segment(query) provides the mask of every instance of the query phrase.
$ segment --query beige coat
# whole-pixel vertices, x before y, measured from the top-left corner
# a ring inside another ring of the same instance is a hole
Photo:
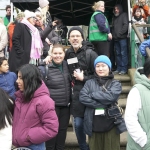
[[[7,46],[8,40],[7,30],[5,26],[1,20],[0,21],[0,57],[4,57],[4,51],[3,51],[6,46]]]

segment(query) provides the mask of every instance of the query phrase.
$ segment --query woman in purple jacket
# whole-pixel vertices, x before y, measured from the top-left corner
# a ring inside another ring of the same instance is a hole
[[[58,121],[57,116],[55,112],[54,101],[48,96],[50,95],[48,90],[44,83],[41,79],[41,76],[39,71],[36,66],[30,64],[26,64],[21,67],[18,72],[18,77],[17,82],[19,90],[15,93],[16,97],[14,114],[13,119],[13,145],[17,147],[25,147],[34,150],[45,150],[45,144],[44,142],[56,136],[58,131]]]

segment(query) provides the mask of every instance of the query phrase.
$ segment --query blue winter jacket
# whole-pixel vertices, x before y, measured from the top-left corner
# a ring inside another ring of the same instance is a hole
[[[7,92],[10,97],[15,98],[14,94],[16,91],[15,87],[15,83],[17,79],[17,77],[15,73],[13,72],[6,72],[8,73],[4,73],[0,74],[0,88],[1,88],[5,91]]]
[[[146,53],[146,49],[147,47],[150,48],[150,39],[148,40],[147,40],[141,43],[141,46],[140,44],[139,49],[142,55],[144,56],[148,55]]]
[[[92,136],[92,129],[93,119],[94,113],[96,108],[107,108],[108,105],[112,104],[117,101],[120,94],[122,90],[121,84],[118,80],[114,80],[108,85],[107,90],[106,92],[102,91],[102,86],[101,86],[97,83],[96,79],[91,79],[86,82],[84,86],[80,92],[79,101],[86,106],[85,112],[84,115],[84,130],[87,135]]]

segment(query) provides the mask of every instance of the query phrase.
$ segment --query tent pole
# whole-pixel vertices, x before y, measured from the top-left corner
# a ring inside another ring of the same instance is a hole
[[[128,31],[128,35],[130,38],[131,30],[131,11],[130,0],[128,0],[127,4],[128,2],[128,16],[129,24]]]
[[[11,1],[11,17],[10,21],[13,22],[13,15],[14,17],[13,8],[13,3]]]

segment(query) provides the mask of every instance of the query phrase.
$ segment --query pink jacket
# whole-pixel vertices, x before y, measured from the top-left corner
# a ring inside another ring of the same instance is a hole
[[[24,146],[28,146],[34,144],[39,144],[48,140],[51,139],[57,135],[58,131],[58,127],[59,125],[57,116],[55,112],[54,101],[50,98],[48,89],[47,88],[43,82],[42,84],[35,92],[32,99],[29,103],[23,103],[23,95],[21,91],[18,91],[15,93],[16,97],[14,114],[13,119],[13,144],[17,147]]]

